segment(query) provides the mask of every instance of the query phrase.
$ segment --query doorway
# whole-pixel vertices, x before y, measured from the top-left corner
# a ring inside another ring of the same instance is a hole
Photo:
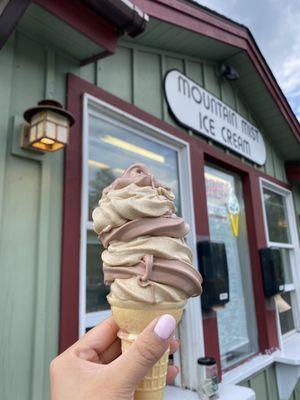
[[[221,365],[223,371],[256,353],[258,349],[257,331],[249,252],[242,181],[239,175],[209,165],[205,167],[205,179],[209,227],[210,241],[225,243],[229,277],[229,302],[222,308],[216,308]]]

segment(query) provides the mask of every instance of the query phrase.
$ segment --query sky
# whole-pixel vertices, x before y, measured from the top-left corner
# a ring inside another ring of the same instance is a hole
[[[300,121],[300,0],[250,0],[195,0],[199,3],[220,13],[234,20],[247,26],[250,30],[267,62],[289,102],[299,121]]]

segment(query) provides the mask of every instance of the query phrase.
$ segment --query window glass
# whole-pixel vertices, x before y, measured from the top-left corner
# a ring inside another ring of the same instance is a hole
[[[86,312],[92,312],[105,310],[109,308],[109,305],[106,299],[106,297],[109,292],[109,287],[104,284],[103,279],[103,275],[101,253],[103,249],[100,245],[96,235],[93,231],[88,231],[87,240],[87,258],[86,262],[87,268],[86,293]]]
[[[94,208],[96,207],[103,188],[110,184],[115,178],[119,176],[133,163],[143,163],[148,166],[154,175],[162,181],[168,183],[176,197],[176,202],[177,211],[180,215],[180,196],[179,189],[177,151],[153,140],[151,140],[112,123],[91,115],[89,129],[89,220],[91,220],[91,214]]]
[[[282,248],[280,249],[282,261],[284,272],[285,284],[288,284],[293,283],[291,267],[291,254],[292,250],[284,248]]]
[[[279,315],[282,335],[294,329],[295,328],[292,308],[291,308],[285,312],[279,313]],[[282,298],[292,307],[292,305],[291,298],[292,294],[291,292],[281,293]]]
[[[290,243],[290,237],[285,199],[284,196],[264,188],[263,190],[263,194],[265,205],[267,224],[269,239],[271,242],[284,243]]]
[[[269,246],[272,246],[275,242],[275,246],[280,249],[282,258],[285,282],[287,291],[281,295],[286,302],[292,307],[291,300],[295,293],[292,272],[292,266],[295,265],[295,251],[292,245],[293,242],[291,237],[289,223],[287,208],[288,195],[283,195],[265,187],[263,187],[263,197],[267,228],[269,239]],[[279,314],[279,318],[281,327],[281,333],[284,334],[294,329],[295,328],[292,308],[289,310]]]
[[[110,122],[90,114],[89,122],[88,167],[89,191],[89,213],[88,220],[92,220],[91,213],[97,205],[103,189],[119,176],[133,163],[144,163],[158,179],[169,184],[176,197],[175,203],[177,208],[177,213],[181,214],[180,203],[179,183],[178,170],[178,157],[177,150],[170,148],[163,144],[147,138],[135,133],[124,127],[118,126],[118,123]],[[108,287],[104,285],[103,279],[101,255],[102,249],[99,244],[96,234],[92,231],[88,231],[86,270],[86,313],[107,310],[109,307],[106,297],[109,291]]]
[[[242,187],[239,177],[207,166],[205,172],[206,191],[209,221],[210,240],[224,242],[226,248],[229,276],[229,290],[230,300],[223,309],[217,309],[217,317],[222,370],[239,362],[258,351],[257,333],[252,284],[248,250],[248,244]]]

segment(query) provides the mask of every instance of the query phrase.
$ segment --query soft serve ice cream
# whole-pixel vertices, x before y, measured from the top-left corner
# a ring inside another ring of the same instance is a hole
[[[184,239],[189,231],[189,227],[183,219],[175,215],[174,196],[169,187],[153,177],[146,166],[139,164],[135,164],[128,168],[121,177],[116,179],[112,184],[104,189],[98,207],[93,211],[94,228],[105,249],[102,254],[104,277],[105,282],[111,285],[111,292],[108,297],[110,305],[123,300],[138,308],[148,305],[158,305],[168,308],[171,303],[176,302],[178,306],[183,307],[188,297],[199,295],[201,291],[201,277],[192,265],[192,253]]]

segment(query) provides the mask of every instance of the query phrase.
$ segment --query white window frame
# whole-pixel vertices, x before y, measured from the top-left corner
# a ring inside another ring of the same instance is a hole
[[[283,348],[284,340],[296,332],[300,330],[300,273],[300,255],[299,240],[292,192],[287,189],[264,178],[260,178],[260,188],[263,211],[264,225],[265,233],[268,247],[273,247],[284,248],[292,250],[290,257],[291,271],[293,283],[285,285],[285,292],[291,292],[292,307],[295,329],[285,334],[281,334],[281,328],[280,324],[278,307],[276,306],[277,327],[279,334],[279,345],[281,349]],[[285,198],[290,237],[290,244],[279,243],[270,241],[268,228],[266,211],[263,193],[263,188],[283,196]]]
[[[105,119],[111,119],[116,123],[130,129],[135,133],[173,148],[178,151],[178,159],[179,179],[183,218],[190,224],[190,232],[187,241],[193,252],[194,263],[197,267],[196,239],[191,172],[189,143],[155,127],[95,97],[85,93],[83,97],[82,173],[81,223],[80,268],[79,313],[79,336],[85,333],[86,328],[93,326],[106,318],[110,315],[110,311],[95,312],[86,314],[86,263],[87,231],[92,229],[92,224],[88,220],[88,136],[89,114],[93,114]],[[189,388],[196,390],[198,386],[197,358],[204,356],[204,345],[202,319],[201,304],[198,297],[189,300],[185,309],[180,327],[181,349],[181,375],[175,383]]]

